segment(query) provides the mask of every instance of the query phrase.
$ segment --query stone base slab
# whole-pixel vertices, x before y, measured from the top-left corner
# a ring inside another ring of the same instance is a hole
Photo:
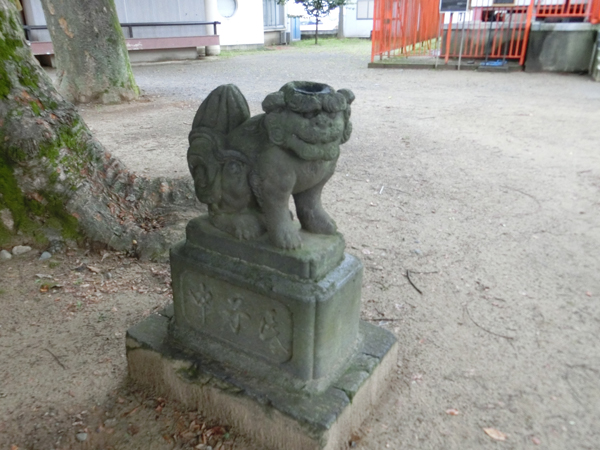
[[[381,396],[387,389],[389,379],[396,369],[398,345],[394,336],[388,331],[365,322],[360,323],[360,344],[346,371],[324,392],[312,395],[284,390],[276,386],[258,382],[243,371],[225,366],[218,362],[196,355],[190,355],[170,344],[168,330],[171,314],[166,312],[161,315],[153,315],[127,330],[127,352],[129,375],[136,384],[179,401],[191,408],[197,408],[205,416],[232,426],[255,441],[260,448],[278,450],[335,450],[346,448],[351,435],[371,412]]]

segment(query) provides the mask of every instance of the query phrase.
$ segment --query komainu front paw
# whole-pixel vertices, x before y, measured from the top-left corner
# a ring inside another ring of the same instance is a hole
[[[289,250],[297,249],[302,246],[302,242],[298,230],[291,224],[281,225],[269,231],[269,237],[271,241],[276,247]]]
[[[266,231],[266,229],[258,216],[252,213],[238,213],[236,214],[219,214],[211,215],[210,218],[211,223],[217,228],[235,237],[240,240],[248,240],[255,239],[263,235]]]
[[[304,212],[298,211],[297,213],[303,229],[315,234],[321,234],[332,235],[336,233],[337,229],[335,221],[321,208],[317,208]]]

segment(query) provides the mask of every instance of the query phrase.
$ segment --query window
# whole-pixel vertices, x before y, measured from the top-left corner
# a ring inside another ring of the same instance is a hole
[[[284,22],[283,5],[278,5],[276,0],[263,0],[263,14],[264,26],[265,28],[276,27],[281,27],[285,25]]]
[[[233,16],[237,9],[237,4],[236,0],[217,0],[217,8],[220,15],[225,18],[229,18]]]
[[[357,20],[368,19],[373,19],[374,4],[374,0],[357,0]]]

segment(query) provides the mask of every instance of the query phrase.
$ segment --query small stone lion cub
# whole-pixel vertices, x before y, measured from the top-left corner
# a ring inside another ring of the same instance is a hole
[[[223,85],[218,87],[202,102],[195,116],[189,138],[188,163],[199,200],[208,205],[209,219],[215,227],[240,239],[254,239],[267,232],[272,244],[283,249],[295,249],[301,247],[302,242],[289,210],[289,197],[293,196],[299,221],[305,231],[320,234],[335,234],[336,224],[321,206],[321,194],[323,187],[334,172],[339,153],[339,146],[350,138],[352,127],[349,119],[354,95],[349,89],[336,90],[325,84],[295,81],[286,84],[278,91],[268,95],[261,104],[265,113],[251,117],[246,99],[235,85]]]

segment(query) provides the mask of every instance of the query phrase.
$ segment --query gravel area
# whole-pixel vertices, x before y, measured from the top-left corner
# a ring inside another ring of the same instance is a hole
[[[362,317],[395,333],[400,342],[400,357],[392,388],[352,441],[357,449],[596,449],[600,440],[600,301],[600,84],[577,75],[416,70],[367,69],[370,51],[367,41],[343,45],[275,49],[188,62],[139,65],[134,67],[135,78],[145,94],[142,100],[125,105],[81,107],[82,115],[102,143],[137,172],[149,176],[189,176],[185,160],[187,137],[196,108],[209,92],[220,84],[235,83],[245,94],[253,114],[261,113],[261,100],[290,80],[311,80],[353,90],[357,98],[352,107],[353,136],[342,149],[337,172],[325,189],[323,202],[347,240],[347,251],[361,258],[365,266]],[[84,360],[97,365],[82,344],[75,351],[69,343],[89,341],[95,355],[101,350],[114,356],[99,376],[71,375],[80,384],[46,398],[43,389],[30,392],[15,388],[23,377],[42,378],[47,367],[62,375],[58,381],[47,379],[42,384],[47,392],[70,377],[41,346],[36,362],[13,353],[3,368],[0,426],[12,445],[30,448],[20,442],[42,442],[37,448],[52,448],[51,433],[69,434],[74,449],[85,431],[88,448],[151,449],[191,448],[192,444],[161,439],[165,425],[150,413],[117,416],[139,427],[134,434],[125,424],[109,437],[104,428],[72,426],[65,420],[45,434],[33,425],[38,414],[51,408],[59,415],[112,399],[117,406],[126,370],[118,332],[167,300],[159,274],[166,266],[140,266],[137,287],[148,281],[153,297],[107,292],[86,310],[71,302],[68,333],[47,333],[53,345],[48,347],[69,370],[85,371]],[[36,317],[9,314],[0,318],[0,345],[6,350],[37,329],[29,325],[53,316],[33,302]],[[0,272],[2,299],[8,311],[20,310],[27,292],[21,268]],[[95,326],[96,335],[74,325],[79,320],[97,321],[102,310],[107,317],[120,317]],[[23,256],[0,264],[46,264]],[[105,262],[121,268],[122,256],[112,254]],[[45,306],[59,314],[64,297]],[[222,448],[251,449],[251,445],[240,441]],[[73,263],[92,257],[72,255]],[[139,410],[152,411],[158,401]],[[103,262],[90,258],[88,266]]]

